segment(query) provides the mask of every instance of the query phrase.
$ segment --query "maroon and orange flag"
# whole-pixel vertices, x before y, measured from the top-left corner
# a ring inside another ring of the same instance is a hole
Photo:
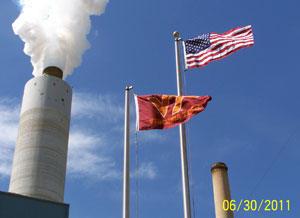
[[[205,109],[207,102],[211,100],[211,96],[187,96],[165,95],[135,95],[135,101],[137,116],[137,130],[165,129],[171,128],[186,122],[194,116]]]

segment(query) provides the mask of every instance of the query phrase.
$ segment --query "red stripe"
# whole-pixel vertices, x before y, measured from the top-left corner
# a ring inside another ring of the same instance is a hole
[[[226,50],[230,50],[232,48],[237,47],[236,49],[232,49],[234,50],[250,46],[254,45],[252,44],[238,43],[240,44],[236,44],[228,46],[227,46],[221,50],[216,52],[217,53],[208,52],[202,55],[206,57],[198,58],[196,60],[192,60],[188,61],[188,65],[189,64],[193,62],[199,62],[203,61],[208,58],[211,57],[217,56],[226,51]],[[227,53],[223,54],[221,55],[224,56],[227,54]],[[227,51],[230,52],[232,51]],[[189,59],[191,59],[190,57]]]
[[[225,36],[223,35],[228,35],[237,30],[241,29],[241,30],[245,27],[240,27],[232,29],[227,32],[221,34],[215,33],[210,33],[212,34],[216,34],[221,35]],[[252,27],[250,26],[244,30],[239,32],[239,31],[233,35],[232,36],[239,34],[243,34],[242,33],[250,30],[251,31],[252,31]]]
[[[253,35],[251,34],[246,34],[248,35],[238,36],[231,37],[217,36],[211,36],[210,39],[211,43],[215,43],[213,42],[220,40],[218,41],[223,40],[243,40],[252,39],[253,37]]]
[[[231,36],[225,36],[218,34],[211,34],[210,36],[210,40],[214,40],[219,38],[220,39],[241,39],[246,38],[253,37],[252,31],[248,32],[247,34],[241,35],[242,34]]]
[[[252,44],[246,44],[248,45],[242,44],[234,44],[236,45],[228,46],[217,52],[213,54],[211,52],[207,52],[205,57],[201,58],[202,59],[198,58],[195,60],[193,60],[187,61],[187,65],[188,64],[195,62],[201,62],[206,61],[204,60],[210,57],[213,57],[221,55],[222,58],[223,56],[224,58],[227,53],[222,54],[222,55],[220,54],[226,51],[227,50],[229,50],[234,47],[237,47],[238,48],[232,49],[236,51],[236,50],[246,47],[252,46]],[[228,51],[228,53],[232,53],[231,51]],[[236,46],[241,46],[239,47]]]
[[[219,57],[215,58],[209,59],[203,63],[202,64],[198,64],[190,66],[191,63],[196,63],[201,62],[203,61],[199,61],[195,60],[190,62],[187,62],[187,69],[199,67],[201,66],[201,67],[206,65],[210,62],[213,61],[218,60],[227,56],[240,49],[243,48],[248,47],[253,45],[252,44],[248,45],[242,46],[232,50],[229,52]],[[207,57],[212,57],[210,56],[209,56]]]
[[[190,59],[195,58],[199,59],[200,58],[203,56],[204,56],[209,53],[211,53],[219,48],[219,47],[224,46],[224,44],[226,47],[222,49],[221,51],[223,51],[229,48],[230,47],[243,43],[252,42],[253,45],[255,41],[251,40],[238,41],[236,42],[231,40],[231,41],[228,42],[228,43],[220,44],[215,43],[208,48],[209,49],[204,50],[199,53],[197,54],[199,55],[187,55],[186,59]],[[231,43],[229,42],[234,42],[232,43],[234,44],[228,45],[226,46],[227,45],[225,44]]]

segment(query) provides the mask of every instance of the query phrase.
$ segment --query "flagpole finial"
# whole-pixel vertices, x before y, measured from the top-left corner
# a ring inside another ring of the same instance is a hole
[[[128,86],[130,87],[126,86],[125,89],[125,90],[129,90],[133,89],[133,86]]]
[[[176,31],[174,31],[173,34],[174,37],[178,37],[179,35],[180,34]]]

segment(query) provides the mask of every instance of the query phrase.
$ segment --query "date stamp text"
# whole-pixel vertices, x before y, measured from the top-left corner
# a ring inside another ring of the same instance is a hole
[[[240,201],[233,200],[229,201],[230,200],[224,200],[223,203],[223,210],[226,211],[230,210],[231,211],[238,211],[240,210],[249,211],[290,211],[290,201],[288,200],[265,200],[263,199],[259,201],[255,200],[245,200],[241,199]]]

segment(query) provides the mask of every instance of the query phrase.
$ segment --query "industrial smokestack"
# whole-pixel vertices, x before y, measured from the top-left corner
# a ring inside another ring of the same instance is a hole
[[[45,68],[43,72],[43,75],[50,76],[58,77],[58,78],[62,79],[63,77],[63,71],[57,67],[53,66],[48,66],[50,67]]]
[[[59,68],[51,66],[45,69],[43,75],[33,78],[27,82],[25,86],[21,111],[16,145],[9,188],[9,192],[17,193],[23,195],[59,202],[64,202],[64,193],[67,157],[72,94],[72,89],[65,81],[61,79],[63,74]]]
[[[215,208],[215,212],[216,218],[233,218],[233,211],[230,210],[230,207],[228,210],[224,210],[223,205],[223,201],[226,200],[231,201],[231,198],[229,185],[228,174],[227,175],[228,168],[225,163],[220,162],[216,162],[218,163],[213,164],[211,168],[213,185],[214,198]]]

